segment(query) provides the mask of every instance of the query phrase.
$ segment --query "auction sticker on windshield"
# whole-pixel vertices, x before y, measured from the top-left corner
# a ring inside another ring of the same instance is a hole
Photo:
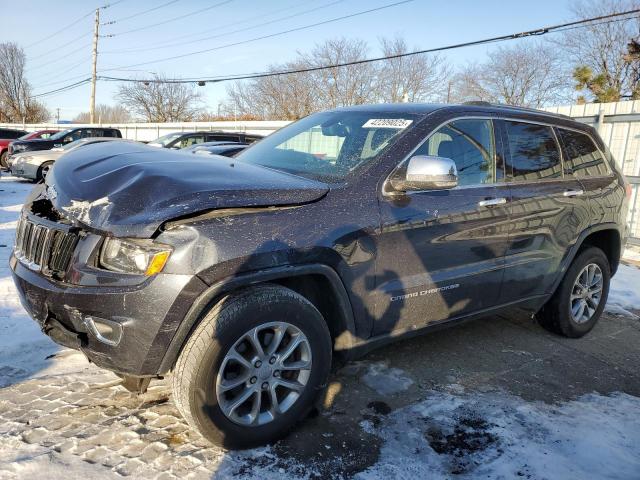
[[[369,119],[361,128],[381,128],[402,129],[406,128],[414,121],[406,119],[391,118],[389,119]]]

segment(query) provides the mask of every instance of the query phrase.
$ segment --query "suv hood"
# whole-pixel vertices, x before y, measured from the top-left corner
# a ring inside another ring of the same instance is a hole
[[[329,191],[326,184],[266,168],[242,163],[226,157],[216,156],[204,157],[141,145],[116,142],[105,142],[73,150],[61,157],[46,177],[46,194],[56,209],[72,220],[88,227],[120,236],[148,238],[152,236],[163,222],[214,209],[246,207],[263,207],[304,204],[318,200]]]

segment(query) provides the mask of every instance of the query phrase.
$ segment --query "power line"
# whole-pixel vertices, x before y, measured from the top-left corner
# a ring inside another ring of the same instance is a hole
[[[36,89],[40,89],[51,86],[56,85],[58,85],[82,78],[86,77],[83,73],[82,75],[76,75],[72,77],[66,79],[48,83],[37,86]]]
[[[93,14],[93,9],[92,11],[84,15],[57,31],[47,36],[42,38],[35,42],[26,46],[25,49],[28,49],[53,37],[59,34],[64,32],[70,28]]]
[[[216,4],[183,15],[160,22],[153,24],[144,26],[121,32],[117,32],[113,34],[102,35],[104,37],[114,37],[136,32],[144,30],[169,23],[175,21],[204,12],[232,2],[233,0],[226,0]]]
[[[39,55],[32,57],[27,56],[30,61],[36,60],[43,57],[51,56],[53,52],[59,52],[63,48],[90,34],[90,31],[86,31],[82,33],[82,34],[63,44],[55,47],[49,48],[43,53]]]
[[[70,28],[81,22],[84,19],[93,15],[95,10],[91,10],[91,11],[85,14],[51,34],[48,35],[24,47],[26,49],[28,49],[66,31]],[[102,6],[97,8],[106,9],[124,1],[125,0],[118,0],[116,1]],[[49,53],[51,50],[49,48]]]
[[[472,46],[498,42],[565,31],[579,26],[584,27],[599,20],[631,15],[635,13],[640,13],[640,9],[628,11],[561,24],[518,33],[510,34],[479,40],[432,48],[392,55],[334,64],[275,72],[263,72],[230,76],[223,76],[206,78],[165,80],[150,79],[146,80],[110,77],[102,76],[101,80],[116,81],[173,83],[214,82],[260,78],[308,72],[376,62],[417,55],[439,52]],[[633,16],[619,19],[614,21],[626,21],[640,16]],[[604,23],[614,23],[609,21]]]
[[[181,83],[210,82],[214,83],[227,81],[251,79],[294,74],[375,62],[424,54],[433,53],[479,45],[519,39],[534,36],[539,36],[600,24],[617,22],[640,18],[639,15],[629,16],[640,13],[640,8],[628,11],[584,19],[557,25],[540,28],[528,31],[504,35],[473,41],[426,49],[399,54],[320,66],[300,69],[285,70],[276,72],[263,72],[204,78],[182,79],[167,80],[122,78],[105,76],[99,76],[98,80],[125,82],[150,83]],[[74,88],[91,80],[85,78],[84,80],[49,92],[45,92],[34,96],[42,96],[52,94],[64,90]],[[616,18],[610,21],[596,22]]]
[[[42,64],[38,64],[34,67],[28,68],[26,70],[27,72],[31,72],[35,70],[41,69],[41,68],[54,63],[59,64],[60,60],[57,55],[51,55],[54,57],[49,61]],[[77,48],[71,51],[65,53],[64,55],[68,57],[77,52],[85,49],[91,45],[91,43],[87,43],[89,44],[84,44]],[[61,52],[56,52],[59,53]]]
[[[167,6],[175,3],[180,0],[171,0],[165,3],[146,10],[124,17],[119,18],[115,20],[112,20],[107,22],[101,23],[102,26],[115,24],[149,13]]]
[[[39,94],[33,95],[32,98],[38,98],[51,95],[56,93],[60,93],[66,91],[74,89],[84,84],[91,82],[91,78],[85,78],[85,79],[75,83],[53,90]]]
[[[242,41],[235,42],[215,47],[187,53],[150,61],[142,62],[135,64],[127,65],[102,71],[113,71],[125,68],[147,65],[186,57],[218,50],[230,47],[254,42],[260,40],[271,38],[331,23],[382,10],[409,3],[415,0],[402,0],[397,2],[366,10],[347,15],[336,17],[323,21],[270,34]]]
[[[66,75],[70,72],[82,65],[88,63],[91,59],[90,55],[87,57],[83,57],[81,61],[72,63],[71,65],[66,65],[59,67],[64,70],[59,72],[55,75],[51,75],[46,78],[47,81],[54,80],[61,77]],[[53,83],[48,83],[49,86]],[[69,80],[64,80],[67,81]]]
[[[157,44],[160,49],[170,43],[183,39],[197,37],[201,35],[206,34],[214,30],[220,32],[225,32],[231,27],[248,23],[252,21],[279,14],[297,8],[294,6],[287,6],[285,8],[274,10],[269,13],[265,13],[261,15],[251,17],[240,20],[231,25],[216,26],[216,29],[208,29],[198,32],[190,33],[174,37],[170,40],[163,43]],[[227,34],[231,34],[228,31]]]
[[[336,0],[329,3],[293,14],[275,19],[255,25],[214,35],[193,40],[175,43],[167,43],[151,47],[136,49],[132,49],[105,51],[100,53],[107,54],[130,53],[142,52],[168,48],[190,44],[222,37],[250,30],[293,18],[310,13],[344,2],[346,0]]]

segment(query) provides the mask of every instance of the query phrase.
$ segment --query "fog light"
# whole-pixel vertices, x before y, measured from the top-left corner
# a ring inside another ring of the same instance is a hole
[[[115,346],[118,345],[122,337],[123,328],[121,324],[113,321],[97,317],[85,316],[84,321],[85,325],[95,338],[101,342],[111,346]]]

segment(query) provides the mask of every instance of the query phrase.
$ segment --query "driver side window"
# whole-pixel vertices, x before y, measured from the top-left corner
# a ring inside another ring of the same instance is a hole
[[[445,157],[455,161],[458,175],[458,185],[474,185],[496,182],[495,161],[495,145],[492,121],[483,119],[467,119],[454,121],[442,127],[431,135],[427,141],[413,154]]]

